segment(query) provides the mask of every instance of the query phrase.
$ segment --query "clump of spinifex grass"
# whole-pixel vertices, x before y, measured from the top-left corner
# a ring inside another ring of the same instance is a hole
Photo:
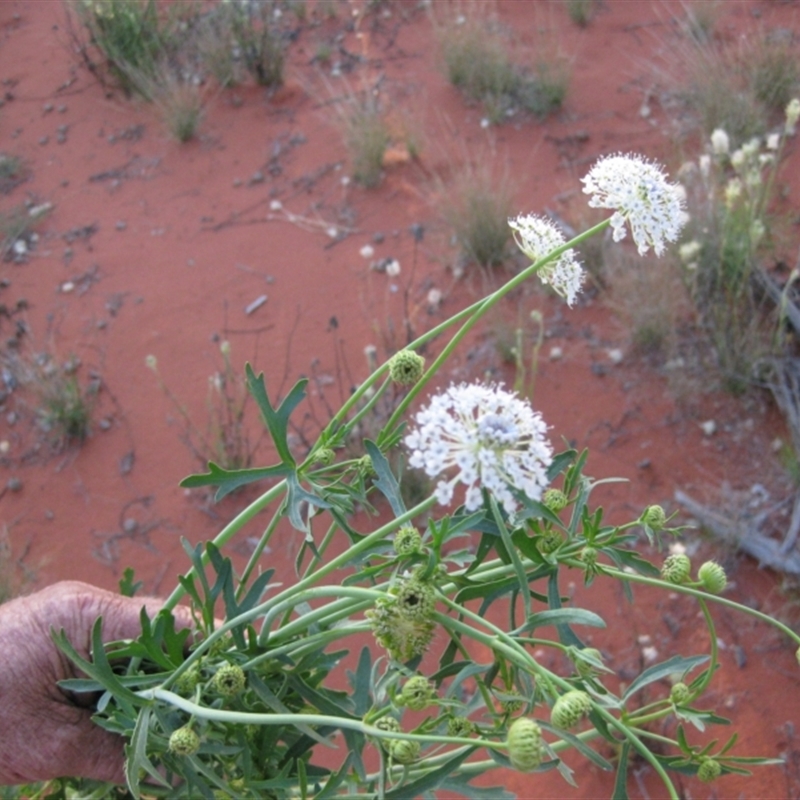
[[[566,95],[569,81],[569,70],[566,61],[550,47],[537,53],[532,65],[525,66],[514,63],[509,56],[509,43],[487,16],[470,6],[469,13],[452,15],[445,21],[436,23],[440,49],[447,78],[469,101],[481,104],[490,123],[499,124],[520,109],[541,118],[560,107]]]

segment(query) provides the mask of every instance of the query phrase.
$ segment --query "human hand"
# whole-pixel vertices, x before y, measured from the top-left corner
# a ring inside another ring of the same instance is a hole
[[[0,785],[16,784],[50,779],[66,775],[123,783],[124,739],[92,723],[92,709],[79,705],[72,694],[58,688],[58,681],[81,676],[71,662],[54,644],[50,631],[63,629],[72,644],[81,655],[88,658],[93,624],[99,616],[103,616],[103,636],[106,641],[135,638],[141,633],[140,614],[142,606],[153,617],[164,603],[156,598],[129,598],[76,581],[65,581],[0,605],[0,767]],[[188,609],[175,609],[176,628],[190,627],[192,621]]]

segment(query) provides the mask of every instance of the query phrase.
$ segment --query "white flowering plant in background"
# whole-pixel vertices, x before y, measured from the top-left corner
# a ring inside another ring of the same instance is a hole
[[[210,462],[207,472],[184,479],[184,488],[215,486],[219,499],[248,484],[265,481],[269,486],[208,542],[184,543],[190,565],[161,613],[144,621],[140,639],[103,646],[99,620],[89,661],[60,633],[55,640],[87,677],[65,682],[64,690],[99,693],[97,723],[127,738],[126,790],[132,798],[290,799],[435,797],[440,794],[499,800],[512,797],[502,785],[473,784],[474,777],[504,769],[530,773],[558,769],[567,795],[575,777],[567,762],[583,757],[610,775],[605,788],[615,798],[626,798],[629,769],[646,765],[663,783],[666,796],[678,800],[673,772],[710,782],[776,760],[735,754],[734,741],[694,743],[694,730],[723,723],[707,692],[720,666],[712,607],[716,602],[775,626],[797,647],[800,637],[779,621],[724,596],[725,570],[712,560],[696,567],[678,550],[652,564],[636,550],[643,536],[654,546],[675,532],[661,506],[651,505],[623,524],[609,524],[590,500],[599,482],[584,475],[587,452],[553,450],[557,435],[526,398],[493,384],[438,385],[447,359],[490,309],[517,286],[538,276],[573,303],[583,279],[574,248],[610,227],[618,241],[630,233],[638,250],[662,253],[685,224],[682,194],[657,165],[638,156],[617,155],[602,159],[583,180],[593,205],[610,209],[609,218],[569,241],[547,219],[525,214],[509,221],[519,246],[533,262],[496,291],[435,327],[376,368],[333,416],[306,453],[296,454],[288,439],[290,417],[305,397],[305,379],[274,406],[262,376],[246,367],[246,382],[273,442],[274,464],[231,470]],[[577,572],[587,585],[613,579],[629,589],[637,583],[693,597],[708,629],[709,651],[654,660],[636,676],[616,681],[614,657],[589,644],[587,632],[605,627],[603,617],[564,598],[563,589]],[[357,457],[344,444],[392,385],[402,393],[388,420]],[[278,527],[290,525],[301,543],[294,576],[276,575],[265,554]],[[414,469],[437,481],[429,496],[409,504],[390,460],[399,450]],[[262,531],[245,568],[237,572],[220,548],[253,523]],[[112,797],[110,787],[65,778],[65,796]],[[171,611],[179,601],[191,603],[197,630],[176,632]],[[439,337],[445,342],[429,365],[419,351]],[[129,572],[121,588],[135,590]]]

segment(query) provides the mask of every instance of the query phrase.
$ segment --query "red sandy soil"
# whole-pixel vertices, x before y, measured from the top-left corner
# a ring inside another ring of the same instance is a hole
[[[42,441],[21,391],[11,397],[0,420],[0,438],[11,446],[1,459],[3,482],[15,477],[22,488],[2,494],[0,513],[14,554],[33,572],[33,586],[71,577],[113,588],[128,564],[151,592],[168,592],[187,563],[179,541],[209,539],[239,507],[240,497],[218,507],[177,487],[181,479],[201,466],[181,440],[184,423],[144,360],[154,354],[164,381],[199,427],[205,428],[208,379],[220,366],[219,341],[229,339],[237,371],[250,359],[276,397],[302,375],[315,375],[305,435],[326,419],[325,399],[334,406],[368,372],[362,348],[374,343],[384,355],[389,321],[401,332],[404,294],[417,333],[477,298],[484,284],[477,273],[454,279],[455,252],[441,212],[453,177],[465,163],[486,165],[498,181],[508,177],[519,211],[553,210],[580,225],[580,178],[600,154],[633,150],[678,166],[668,134],[669,120],[652,93],[650,61],[676,34],[667,3],[605,1],[587,29],[576,28],[559,2],[499,2],[498,17],[514,31],[520,55],[538,44],[541,30],[574,60],[565,108],[543,123],[515,118],[501,127],[483,129],[480,109],[468,106],[440,73],[431,21],[414,3],[390,2],[383,13],[363,15],[363,4],[340,4],[338,17],[314,26],[312,14],[290,47],[286,85],[274,95],[250,86],[209,93],[199,139],[183,145],[171,140],[151,107],[104,90],[71,53],[62,4],[54,0],[4,0],[0,6],[1,150],[25,159],[28,179],[0,200],[0,210],[29,199],[54,204],[25,263],[2,263],[0,300],[10,310],[24,299],[28,308],[1,322],[4,341],[19,319],[26,323],[25,347],[81,359],[81,380],[96,372],[103,382],[92,436],[81,448],[53,454]],[[600,296],[586,296],[572,309],[533,288],[517,296],[500,314],[508,319],[541,308],[547,332],[533,398],[557,438],[592,448],[588,474],[627,478],[599,494],[611,520],[629,518],[654,501],[671,508],[676,487],[708,500],[725,481],[735,490],[783,484],[770,445],[783,428],[765,399],[737,400],[712,392],[677,401],[664,376],[632,353],[628,332]],[[792,649],[768,628],[726,611],[717,611],[723,666],[707,701],[734,718],[742,753],[786,757],[786,767],[761,768],[748,783],[730,776],[712,786],[683,781],[684,797],[800,798],[800,756],[793,727],[800,717],[800,678]],[[422,141],[419,159],[391,164],[380,187],[371,191],[341,181],[348,173],[346,150],[312,60],[319,42],[338,35],[353,67],[346,78],[355,89],[378,83],[384,100]],[[614,586],[601,586],[585,601],[605,616],[610,628],[594,640],[623,679],[643,663],[643,646],[655,646],[660,654],[702,652],[707,645],[696,605],[682,597],[638,594],[632,607]],[[702,553],[724,560],[734,584],[730,596],[786,618],[793,609],[777,578],[747,560],[703,544]],[[574,791],[553,775],[491,775],[522,797],[608,797],[612,779],[572,760],[580,787]],[[719,25],[730,34],[756,26],[798,29],[798,3],[723,2]],[[440,385],[498,368],[488,328],[453,360]],[[268,557],[271,565],[291,570],[298,534],[280,529]],[[359,251],[366,244],[402,265],[397,279],[373,271]],[[664,796],[644,763],[630,781],[631,797]],[[238,559],[261,530],[256,523],[230,549]],[[425,298],[434,286],[445,295],[441,307],[430,313]],[[268,301],[249,316],[244,308],[264,293]],[[799,174],[795,147],[783,175]],[[706,437],[698,424],[712,418],[717,433]],[[615,365],[607,352],[620,348],[624,359]],[[412,225],[422,225],[425,236],[417,244]],[[564,351],[561,360],[547,358],[555,345]],[[295,218],[269,208],[275,199]],[[577,602],[585,593],[575,575]],[[269,460],[264,446],[255,460]]]

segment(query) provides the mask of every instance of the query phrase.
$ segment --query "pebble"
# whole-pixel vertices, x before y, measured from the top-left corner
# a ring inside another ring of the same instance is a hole
[[[6,415],[6,421],[9,426],[12,427],[17,423],[18,417],[17,413],[12,411]]]
[[[58,112],[62,114],[67,112],[67,106],[62,104],[58,106]]]
[[[48,144],[49,140],[49,136],[45,135],[39,138],[39,144],[43,146]]]
[[[621,349],[615,348],[607,351],[607,354],[612,364],[616,365],[620,364],[623,360],[623,353]]]
[[[712,436],[716,432],[717,426],[716,422],[713,420],[708,420],[699,424],[702,431],[705,436]]]
[[[10,442],[7,440],[2,440],[0,443],[0,454],[6,455],[10,450]]]
[[[374,253],[374,249],[371,245],[367,244],[362,247],[359,251],[360,256],[365,259],[373,258]]]
[[[49,113],[53,111],[54,107],[52,103],[45,103],[43,107],[43,111],[46,113]]]
[[[118,220],[115,224],[115,226],[116,230],[120,231],[124,231],[127,227],[127,223],[126,222],[122,220]]]
[[[16,477],[10,477],[7,483],[7,489],[12,492],[19,492],[23,487],[22,481]]]
[[[374,244],[379,244],[383,243],[385,239],[385,235],[381,232],[377,232],[373,234],[372,240]]]
[[[63,293],[68,293],[72,292],[75,288],[74,282],[70,281],[66,281],[60,285],[60,291]]]
[[[241,187],[243,181],[239,178],[235,178],[233,181],[233,188],[237,188]]]
[[[14,242],[12,249],[15,255],[20,256],[24,256],[27,252],[28,249],[27,244],[24,239],[19,239]]]
[[[109,430],[112,426],[111,421],[107,418],[102,418],[98,423],[98,427],[103,431]]]
[[[559,346],[553,346],[550,350],[549,355],[550,361],[555,361],[560,360],[563,356],[563,348]]]
[[[255,171],[252,175],[250,179],[250,184],[256,184],[264,182],[265,176],[263,172],[259,170],[260,171]]]
[[[123,523],[123,531],[126,533],[132,533],[136,531],[138,527],[138,524],[135,519],[131,518],[126,518]]]

